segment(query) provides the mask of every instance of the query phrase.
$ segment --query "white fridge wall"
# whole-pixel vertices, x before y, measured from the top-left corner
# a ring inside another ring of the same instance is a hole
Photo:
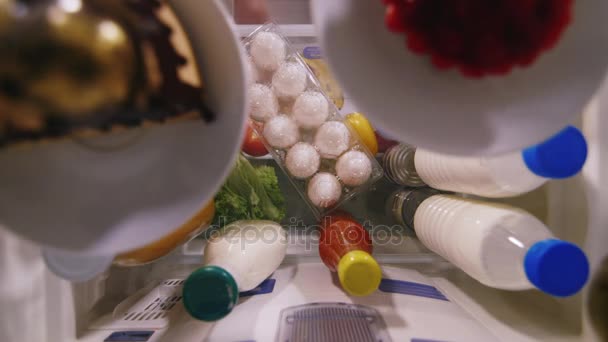
[[[0,273],[2,277],[0,284],[0,341],[14,342],[31,341],[73,341],[75,336],[74,294],[69,283],[56,277],[48,271],[42,258],[40,248],[14,235],[0,226]],[[91,307],[86,307],[94,301],[84,297],[79,303],[81,312],[87,312]],[[86,286],[88,290],[94,290],[94,281]]]
[[[608,172],[608,114],[608,81],[605,82],[588,108],[583,126],[585,134],[588,138],[590,149],[590,155],[584,171],[585,178],[587,182],[587,200],[589,204],[587,235],[585,243],[585,248],[592,267],[592,275],[591,284],[586,287],[585,298],[586,309],[583,313],[584,317],[583,325],[585,338],[590,340],[607,341],[608,337],[608,212],[608,184],[606,176]],[[597,303],[592,312],[587,310],[591,302]],[[589,289],[594,289],[590,296]]]

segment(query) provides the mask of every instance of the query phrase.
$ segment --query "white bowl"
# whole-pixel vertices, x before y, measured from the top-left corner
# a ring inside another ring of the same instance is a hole
[[[90,255],[110,255],[137,247],[158,239],[185,222],[212,198],[231,169],[242,140],[246,115],[246,81],[242,46],[220,1],[172,0],[171,4],[189,36],[206,88],[208,104],[216,115],[216,120],[208,125],[200,121],[161,125],[147,129],[130,146],[110,152],[97,152],[72,141],[43,144],[24,150],[9,149],[0,152],[0,224],[26,238],[45,246]],[[98,138],[104,141],[123,138],[115,135]]]
[[[544,54],[529,68],[515,70],[505,77],[487,77],[481,80],[464,79],[457,71],[438,71],[432,67],[428,57],[415,55],[406,49],[404,36],[390,33],[384,25],[384,7],[381,1],[312,0],[312,13],[326,57],[336,77],[358,107],[380,128],[399,140],[440,152],[459,154],[495,154],[519,149],[541,141],[565,126],[579,113],[592,96],[604,78],[608,57],[608,26],[605,22],[608,11],[608,1],[602,0],[575,1],[574,19],[555,48]]]

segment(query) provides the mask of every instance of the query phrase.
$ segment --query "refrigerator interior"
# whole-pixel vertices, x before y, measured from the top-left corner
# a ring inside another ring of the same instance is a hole
[[[133,268],[112,268],[102,275],[86,283],[71,284],[56,277],[45,268],[38,248],[5,233],[0,238],[0,263],[7,276],[0,288],[0,300],[3,316],[1,329],[8,335],[24,341],[104,341],[117,331],[151,331],[148,341],[266,341],[276,339],[283,324],[281,313],[284,309],[315,302],[326,302],[361,305],[379,312],[383,329],[392,341],[579,341],[608,339],[608,303],[601,291],[608,278],[608,217],[604,209],[608,202],[608,188],[600,175],[607,169],[608,137],[601,134],[608,125],[608,87],[604,86],[582,114],[578,123],[587,137],[590,151],[587,163],[582,173],[572,179],[550,182],[535,192],[507,201],[529,211],[546,223],[558,237],[583,245],[592,265],[592,278],[583,293],[566,299],[556,299],[535,291],[508,292],[485,287],[429,251],[396,227],[397,234],[387,243],[376,244],[374,255],[383,268],[383,278],[401,281],[402,287],[395,290],[387,281],[385,289],[363,298],[349,297],[341,290],[337,280],[320,261],[315,244],[315,219],[278,167],[277,174],[288,205],[288,217],[283,224],[290,227],[290,243],[287,257],[272,277],[271,293],[243,297],[233,312],[223,320],[213,323],[197,322],[188,316],[180,302],[180,281],[201,263],[205,240],[197,238],[157,262]],[[306,0],[270,0],[270,13],[297,49],[317,46]],[[383,180],[368,192],[347,203],[345,208],[363,222],[368,220],[370,225],[395,227],[396,223],[386,214],[385,200],[397,187]],[[244,36],[257,26],[254,19],[236,17],[238,32]],[[346,94],[343,115],[355,111],[356,107]],[[239,2],[227,0],[226,5],[236,16]],[[273,165],[274,160],[261,158],[253,163]],[[387,238],[379,233],[374,236],[375,242]]]

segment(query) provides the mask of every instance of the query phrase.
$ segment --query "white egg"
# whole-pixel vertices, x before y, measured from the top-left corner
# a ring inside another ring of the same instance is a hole
[[[350,145],[350,141],[351,137],[349,129],[345,125],[344,123],[337,121],[330,121],[324,123],[318,130],[315,136],[314,143],[323,158],[331,159],[335,159],[348,149]]]
[[[317,207],[325,208],[330,207],[338,202],[341,196],[342,190],[341,184],[335,176],[326,172],[322,172],[315,175],[309,182],[307,192],[309,200]]]
[[[272,86],[275,93],[279,99],[288,100],[294,99],[303,92],[304,92],[307,86],[307,75],[304,67],[297,63],[293,62],[286,62],[280,66],[272,78]]]
[[[249,76],[249,80],[248,84],[252,85],[253,84],[259,81],[260,77],[259,73],[251,58],[252,57],[247,57],[245,64],[245,68],[248,75]]]
[[[337,175],[344,184],[350,186],[357,186],[363,184],[370,178],[372,170],[372,165],[370,159],[366,154],[360,151],[348,151],[339,158],[336,164],[336,171]]]
[[[279,115],[268,120],[264,126],[263,135],[267,142],[273,147],[281,149],[286,149],[298,142],[300,138],[298,126],[291,118],[285,115]]]
[[[286,55],[286,46],[284,40],[277,34],[270,32],[261,32],[256,34],[251,43],[250,52],[255,65],[262,70],[272,72],[278,69],[280,65],[284,62]]]
[[[323,94],[311,91],[312,92],[305,92],[298,96],[293,107],[293,116],[296,122],[304,129],[313,129],[318,127],[326,121],[329,115],[329,103]]]
[[[320,164],[320,155],[312,145],[304,142],[300,142],[291,147],[286,156],[286,166],[290,174],[299,179],[303,179],[311,176],[318,171]]]
[[[248,88],[249,104],[249,114],[252,119],[259,121],[265,121],[277,115],[279,107],[277,98],[269,87],[261,84],[253,84]]]

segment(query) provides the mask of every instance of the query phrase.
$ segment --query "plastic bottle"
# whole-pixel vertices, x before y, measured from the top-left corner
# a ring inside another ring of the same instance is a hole
[[[556,239],[542,222],[523,210],[503,205],[488,203],[441,194],[431,189],[401,190],[392,197],[394,216],[409,228],[414,230],[417,236],[424,245],[446,259],[483,284],[497,288],[509,290],[523,290],[535,287],[551,295],[559,297],[569,296],[578,292],[586,283],[589,272],[588,261],[583,251],[574,244]]]
[[[570,177],[581,171],[587,156],[587,146],[584,136],[576,127],[569,126],[544,142],[519,152],[490,158],[454,156],[436,153],[402,144],[393,147],[384,155],[384,165],[387,176],[397,184],[417,187],[426,185],[438,189],[472,194],[491,198],[516,196],[520,194],[534,190],[551,178],[558,179]]]
[[[355,296],[367,296],[377,289],[381,281],[382,273],[378,264],[372,256],[372,242],[369,233],[356,221],[349,215],[345,213],[336,213],[323,219],[319,242],[319,254],[325,265],[333,272],[337,272],[341,285],[346,292]]]
[[[213,321],[221,319],[231,312],[238,300],[240,292],[252,290],[256,287],[276,270],[281,263],[286,253],[287,246],[286,233],[280,225],[271,221],[237,221],[226,226],[208,241],[204,254],[204,266],[193,272],[184,283],[183,294],[183,300],[186,310],[195,318],[205,321]]]

